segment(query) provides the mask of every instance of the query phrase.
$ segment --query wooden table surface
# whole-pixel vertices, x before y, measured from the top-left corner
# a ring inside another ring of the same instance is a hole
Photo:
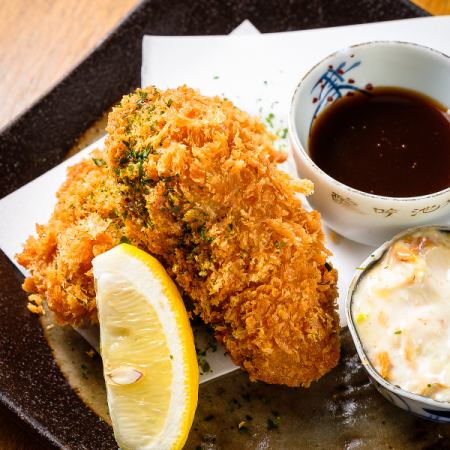
[[[18,115],[43,94],[54,86],[68,71],[79,63],[120,21],[133,8],[138,4],[140,0],[32,0],[0,0],[0,97],[2,101],[0,112],[0,128]],[[0,450],[44,450],[36,444],[9,418],[0,413]],[[450,14],[450,0],[414,0],[415,3],[433,14]]]

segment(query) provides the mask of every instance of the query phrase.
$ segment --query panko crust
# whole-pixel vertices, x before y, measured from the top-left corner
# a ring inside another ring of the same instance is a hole
[[[318,213],[304,211],[296,193],[309,193],[313,187],[308,180],[294,180],[275,166],[287,157],[273,147],[273,138],[259,120],[239,110],[229,101],[201,96],[197,91],[184,87],[162,92],[154,88],[142,90],[124,99],[119,107],[115,108],[109,118],[107,147],[108,161],[118,183],[128,187],[132,201],[144,205],[139,215],[150,225],[136,230],[136,237],[165,263],[167,270],[194,303],[195,313],[214,328],[216,337],[223,342],[233,361],[247,370],[251,378],[273,383],[307,386],[337,364],[339,356],[338,318],[335,308],[337,273],[325,265],[328,255]],[[146,153],[144,162],[139,158]]]
[[[50,307],[63,322],[79,324],[84,320],[95,321],[95,304],[90,263],[93,256],[117,244],[123,237],[159,258],[183,292],[192,300],[195,313],[214,329],[215,336],[223,343],[232,360],[248,372],[251,379],[294,386],[307,386],[337,364],[339,357],[339,320],[336,311],[336,271],[325,262],[328,256],[318,213],[304,211],[297,193],[311,193],[312,185],[308,180],[294,180],[275,166],[287,157],[273,147],[274,138],[259,120],[239,110],[228,100],[206,97],[187,87],[164,91],[150,87],[125,97],[109,116],[104,158],[108,164],[99,167],[88,160],[73,168],[60,192],[58,205],[49,224],[40,228],[38,238],[30,238],[18,260],[32,271],[29,291],[46,297]],[[99,213],[86,194],[80,195],[85,185],[91,185],[91,192],[97,192],[94,184],[106,180],[111,199],[98,200],[104,213]],[[67,242],[69,236],[88,234],[86,222],[95,216],[97,234],[90,235],[86,250],[74,252]],[[59,217],[74,195],[78,200],[77,210],[81,214]],[[75,294],[51,292],[59,286],[78,290]],[[79,171],[90,173],[92,178],[74,175]],[[66,269],[65,258],[72,261]],[[111,213],[113,202],[116,216]],[[101,248],[96,242],[101,236]]]
[[[92,155],[94,159],[85,160],[68,169],[67,177],[57,194],[57,203],[48,225],[36,225],[37,236],[30,236],[26,242],[22,253],[16,256],[18,262],[30,271],[30,275],[23,284],[24,290],[32,294],[30,300],[40,305],[43,299],[47,301],[49,309],[53,311],[59,322],[65,324],[80,325],[97,322],[97,315],[91,262],[94,257],[110,249],[119,243],[121,238],[125,234],[123,222],[120,218],[121,199],[120,188],[110,174],[103,157],[103,152],[97,151]]]

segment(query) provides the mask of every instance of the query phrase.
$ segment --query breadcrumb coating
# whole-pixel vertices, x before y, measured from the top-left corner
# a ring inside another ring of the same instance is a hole
[[[96,320],[95,298],[90,261],[94,256],[114,246],[124,238],[158,257],[182,291],[193,302],[193,311],[213,328],[216,338],[223,343],[232,360],[248,372],[251,379],[294,386],[307,386],[337,364],[339,356],[339,320],[336,311],[336,272],[326,261],[329,253],[325,248],[319,213],[304,211],[297,194],[312,192],[312,184],[307,180],[294,180],[275,166],[287,157],[273,147],[274,136],[267,131],[262,123],[223,99],[206,97],[187,87],[164,91],[150,87],[125,97],[110,115],[103,163],[99,166],[91,161],[84,161],[71,169],[66,182],[58,194],[58,204],[48,225],[38,227],[38,238],[30,237],[18,261],[32,272],[24,286],[27,291],[46,299],[50,307],[62,322],[74,324]]]
[[[30,295],[30,301],[40,306],[43,299],[47,301],[49,309],[55,312],[57,319],[62,323],[78,325],[97,321],[94,286],[91,261],[95,256],[108,250],[119,243],[125,232],[123,222],[119,211],[121,203],[120,186],[115,182],[102,158],[102,153],[97,151],[93,155],[98,164],[104,164],[97,166],[93,159],[83,161],[68,169],[67,178],[57,193],[57,203],[48,225],[36,225],[37,236],[29,237],[21,254],[17,255],[17,261],[30,271],[31,275],[23,284],[24,290],[35,295]],[[32,306],[31,311],[36,312],[43,311]]]

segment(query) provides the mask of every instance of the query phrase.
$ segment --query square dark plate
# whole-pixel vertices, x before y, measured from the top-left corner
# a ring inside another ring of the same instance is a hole
[[[189,2],[178,0],[156,0],[142,2],[100,46],[52,90],[0,133],[0,197],[4,196],[40,175],[61,162],[68,151],[87,128],[124,94],[140,85],[141,43],[144,34],[177,35],[227,34],[245,19],[249,19],[262,32],[271,32],[324,27],[426,16],[424,11],[405,0],[300,0],[294,1],[220,0]],[[21,289],[23,277],[0,251],[0,278],[2,286],[0,294],[0,404],[21,422],[23,426],[42,440],[43,445],[58,448],[89,449],[117,449],[110,426],[97,417],[79,398],[63,376],[54,360],[37,318],[26,310],[26,296]],[[354,350],[347,336],[344,340],[344,359],[350,364],[354,355]],[[217,442],[202,448],[233,448],[233,444]],[[274,395],[290,396],[277,389]],[[267,391],[270,387],[251,388]],[[440,443],[450,445],[447,439]],[[426,442],[435,442],[430,438]]]

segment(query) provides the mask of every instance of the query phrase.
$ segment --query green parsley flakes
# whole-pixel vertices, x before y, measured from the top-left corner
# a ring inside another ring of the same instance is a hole
[[[131,244],[129,240],[126,236],[122,236],[120,239],[120,243],[123,244],[121,243]]]
[[[104,159],[98,158],[92,158],[93,161],[96,166],[101,167],[106,165],[106,161]]]
[[[269,126],[273,128],[274,124],[273,126],[273,120],[275,117],[275,116],[272,112],[268,114],[265,120],[269,125]]]

